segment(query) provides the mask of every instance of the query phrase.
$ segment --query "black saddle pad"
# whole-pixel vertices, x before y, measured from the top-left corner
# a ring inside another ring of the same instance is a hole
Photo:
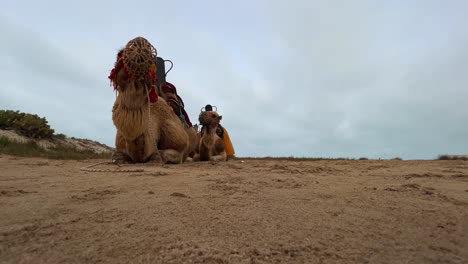
[[[166,76],[165,63],[163,58],[159,57],[157,57],[156,60],[156,75],[158,80],[157,82],[157,86],[160,87],[164,84],[166,83]]]

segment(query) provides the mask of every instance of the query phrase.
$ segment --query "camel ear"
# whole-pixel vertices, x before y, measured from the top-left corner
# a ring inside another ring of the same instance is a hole
[[[222,118],[222,116],[219,116],[219,120],[223,119]]]

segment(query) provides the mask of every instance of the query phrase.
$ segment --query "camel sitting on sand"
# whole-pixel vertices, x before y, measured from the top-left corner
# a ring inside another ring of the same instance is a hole
[[[189,158],[188,160],[192,159],[195,153],[197,146],[197,128],[193,126],[187,113],[184,108],[185,106],[183,101],[181,97],[177,94],[177,90],[175,86],[171,83],[165,81],[165,79],[159,89],[160,95],[168,104],[176,115],[180,120],[184,126],[186,132],[189,137],[189,143],[188,154]]]
[[[199,121],[202,126],[202,131],[198,134],[199,136],[198,153],[195,155],[194,160],[199,161],[227,161],[227,156],[223,139],[218,135],[217,131],[219,128],[222,117],[215,111],[202,111],[199,116]]]
[[[137,37],[127,43],[126,47],[118,53],[117,60],[109,78],[118,94],[112,110],[112,120],[117,129],[116,138],[116,148],[113,158],[114,162],[145,162],[182,163],[187,159],[190,146],[190,137],[186,129],[171,107],[162,97],[158,96],[156,84],[156,68],[155,61],[157,54],[156,50],[145,38]]]

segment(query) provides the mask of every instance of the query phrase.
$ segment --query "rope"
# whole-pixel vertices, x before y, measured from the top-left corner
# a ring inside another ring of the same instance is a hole
[[[116,165],[120,167],[122,166],[129,165],[133,165],[131,164],[122,164],[122,165],[111,162],[103,161],[105,162],[101,162],[93,164],[83,167],[80,168],[81,171],[92,172],[142,172],[145,170],[143,169],[94,169],[93,167],[100,165],[106,164],[111,165]],[[149,124],[151,117],[151,110],[149,92],[148,87],[145,85],[147,95],[148,105],[148,124]],[[155,146],[156,148],[156,152],[159,152],[157,148],[157,146]],[[117,96],[117,91],[116,93],[116,98]]]

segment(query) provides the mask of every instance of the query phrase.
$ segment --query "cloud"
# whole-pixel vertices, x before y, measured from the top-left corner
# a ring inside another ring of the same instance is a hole
[[[0,67],[8,70],[0,72],[0,79],[7,81],[0,88],[1,95],[0,104],[5,107],[38,114],[47,118],[52,127],[71,135],[95,138],[108,142],[103,136],[98,135],[100,128],[111,129],[108,114],[104,114],[102,110],[103,101],[110,105],[112,104],[112,98],[105,94],[103,87],[110,85],[104,82],[104,78],[100,78],[93,73],[87,65],[76,59],[72,50],[67,50],[51,44],[39,34],[24,27],[2,18],[0,22],[0,27],[2,34],[8,41],[0,41],[0,57],[9,59],[0,61]],[[111,106],[106,110],[109,114]],[[111,88],[107,89],[111,95]]]
[[[464,153],[468,148],[467,133],[468,109],[464,108],[464,98],[468,98],[466,73],[468,69],[468,32],[464,26],[468,19],[464,14],[468,4],[462,1],[424,1],[380,3],[373,1],[265,1],[238,1],[231,4],[204,0],[192,5],[179,1],[151,3],[143,10],[134,6],[122,6],[117,2],[81,2],[65,9],[62,2],[56,2],[53,8],[38,7],[36,13],[26,9],[23,17],[18,16],[0,19],[0,29],[9,41],[0,43],[0,77],[7,83],[1,89],[0,106],[19,108],[45,115],[59,130],[71,135],[89,137],[113,145],[114,130],[110,114],[114,96],[107,79],[116,51],[130,39],[139,35],[146,36],[157,48],[160,55],[176,63],[167,80],[176,85],[194,124],[201,108],[209,103],[218,107],[239,156],[314,156],[432,158],[443,153]],[[5,10],[13,15],[22,5],[6,5]],[[138,13],[138,20],[123,15]],[[30,27],[20,26],[19,20]]]
[[[467,128],[459,118],[466,115],[466,110],[451,106],[450,100],[466,97],[466,92],[461,87],[467,84],[467,80],[455,72],[467,70],[468,62],[463,59],[466,53],[464,49],[457,49],[455,43],[466,43],[466,39],[447,33],[446,29],[459,22],[456,18],[445,19],[436,9],[422,12],[418,10],[408,14],[398,15],[395,11],[377,7],[373,3],[358,5],[354,3],[345,5],[306,3],[302,5],[283,5],[277,2],[269,6],[272,15],[269,22],[275,28],[274,33],[287,46],[278,50],[286,50],[294,67],[284,67],[279,70],[286,78],[277,81],[283,89],[280,93],[284,102],[289,102],[292,106],[281,107],[289,110],[278,115],[277,122],[297,129],[289,131],[285,129],[284,134],[300,136],[299,130],[304,132],[299,144],[291,146],[290,152],[311,155],[392,157],[400,155],[406,158],[431,158],[444,151],[462,152],[467,147],[462,138],[452,137],[452,133],[462,134]],[[265,72],[273,73],[278,70],[271,68],[289,64],[269,64],[261,66]],[[437,35],[445,40],[425,44],[424,39],[437,39]],[[412,25],[414,15],[421,17],[420,24]],[[267,79],[274,79],[276,75],[268,75]],[[453,139],[451,144],[446,144],[449,138]],[[290,141],[295,142],[296,138],[291,136]]]

